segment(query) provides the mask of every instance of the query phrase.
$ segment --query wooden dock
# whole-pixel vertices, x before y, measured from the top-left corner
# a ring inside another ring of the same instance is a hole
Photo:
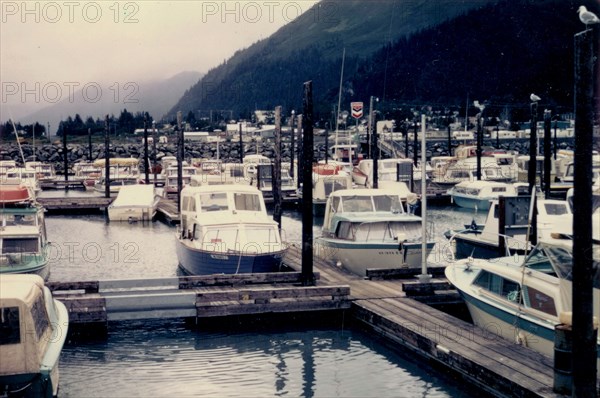
[[[379,270],[371,270],[369,278],[356,276],[321,258],[314,258],[315,286],[301,286],[301,250],[293,245],[283,261],[294,271],[265,274],[213,275],[115,281],[48,282],[57,298],[66,304],[73,324],[104,324],[116,320],[177,317],[207,318],[284,313],[307,313],[313,311],[344,311],[344,318],[375,336],[389,341],[398,349],[410,352],[457,374],[459,378],[497,396],[539,397],[558,397],[553,391],[553,364],[551,359],[425,304],[416,299],[435,291],[445,302],[458,296],[444,279],[436,278],[424,287],[408,275],[386,275]],[[439,270],[431,268],[429,272],[436,274]]]
[[[69,180],[70,181],[58,180],[52,181],[44,181],[40,183],[40,188],[43,190],[81,190],[85,191],[86,187],[83,181]]]
[[[92,211],[105,210],[115,198],[113,197],[109,198],[101,197],[91,197],[88,196],[84,197],[65,197],[57,198],[39,197],[37,200],[44,208],[50,211]]]

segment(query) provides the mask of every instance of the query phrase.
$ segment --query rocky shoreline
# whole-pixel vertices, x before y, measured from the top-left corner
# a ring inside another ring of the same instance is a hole
[[[63,147],[61,143],[36,145],[34,159],[34,146],[27,144],[21,145],[26,161],[36,160],[53,164],[57,172],[62,172],[64,167]],[[87,144],[67,144],[67,158],[70,165],[79,162],[104,158],[104,144],[93,144],[91,158]],[[185,142],[185,158],[217,158],[217,153],[216,143]],[[110,157],[118,157],[143,159],[144,151],[144,145],[140,142],[111,144]],[[224,141],[219,144],[219,158],[226,162],[239,162],[240,156],[240,149],[239,142]],[[256,143],[244,143],[243,154],[250,154],[259,153],[270,158],[274,157],[274,144],[271,140],[260,144],[257,152]],[[529,139],[518,139],[501,142],[501,149],[513,151],[523,154],[529,154]],[[21,156],[17,144],[2,145],[0,152],[0,160],[14,160],[21,164]],[[448,155],[447,141],[443,140],[427,142],[428,157]],[[159,161],[165,156],[176,156],[176,145],[171,143],[165,144],[156,144],[156,156]],[[325,159],[325,142],[315,143],[315,160]],[[557,140],[559,149],[573,149],[574,138],[562,138]],[[282,161],[289,161],[291,152],[289,142],[282,142]],[[485,139],[484,145],[495,145],[495,139]],[[404,153],[404,142],[399,142],[398,147],[401,153]],[[153,160],[153,146],[149,144],[149,157]],[[409,157],[412,156],[412,141],[409,145]],[[540,153],[543,153],[543,146],[540,142]],[[598,142],[593,149],[598,150]],[[453,146],[458,144],[453,140]]]

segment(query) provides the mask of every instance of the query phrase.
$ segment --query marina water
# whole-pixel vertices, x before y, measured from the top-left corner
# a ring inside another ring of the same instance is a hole
[[[474,396],[476,392],[465,390],[464,383],[442,376],[443,371],[434,371],[408,353],[397,352],[385,341],[373,338],[362,331],[347,327],[343,322],[322,327],[279,324],[263,328],[235,328],[230,325],[208,330],[189,327],[183,319],[113,322],[109,324],[107,339],[96,341],[68,340],[61,357],[61,397],[190,396],[233,396],[256,397],[282,396],[327,397],[441,397]],[[106,223],[103,215],[48,215],[47,230],[51,243],[51,281],[168,277],[179,275],[175,250],[175,228],[159,221],[151,223]],[[447,229],[470,223],[473,218],[480,222],[484,220],[485,214],[461,211],[451,206],[437,208],[429,206],[428,218],[438,242],[429,259],[433,263],[443,258],[446,244],[442,234]],[[296,210],[288,210],[283,213],[282,227],[286,239],[293,243],[301,243],[301,216]],[[322,219],[315,219],[314,235],[319,235]]]

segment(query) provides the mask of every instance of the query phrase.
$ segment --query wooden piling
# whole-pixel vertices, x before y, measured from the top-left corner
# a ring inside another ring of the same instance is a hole
[[[531,195],[535,195],[536,178],[537,170],[536,171],[537,165],[537,110],[538,106],[537,102],[532,102],[530,107],[531,109],[530,136],[528,174],[529,192]]]
[[[313,110],[312,81],[304,82],[303,115],[302,125],[303,135],[303,142],[302,173],[303,177],[302,200],[302,282],[304,286],[314,284],[313,265],[313,216],[312,203],[313,199],[312,190],[312,166],[314,154],[313,143]]]
[[[148,118],[148,114],[147,111],[144,115],[144,119],[143,123],[144,127],[144,158],[145,180],[145,184],[149,184],[150,180],[149,179],[149,166],[148,145],[148,132],[147,128]]]
[[[551,110],[544,110],[544,178],[543,182],[545,197],[547,200],[550,196],[551,192],[551,150]]]
[[[281,184],[281,106],[277,106],[275,109],[275,119],[274,156],[274,162],[272,170],[272,191],[274,204],[273,219],[278,225],[280,232],[281,230],[282,212],[281,205],[282,201]]]
[[[179,212],[181,212],[181,191],[183,187],[183,171],[182,166],[184,155],[184,134],[182,122],[182,112],[178,110],[177,115],[178,132],[177,151],[177,207]]]
[[[240,121],[239,126],[239,148],[240,146],[239,153],[239,160],[240,164],[243,164],[244,153],[243,140],[242,124]]]
[[[64,168],[64,181],[68,183],[68,160],[67,141],[67,137],[69,128],[65,123],[63,126],[62,132],[63,136],[63,158],[64,164],[63,162]],[[15,133],[16,135],[16,130]]]
[[[105,198],[110,198],[110,152],[109,121],[109,117],[107,114],[105,117],[105,156],[104,154],[105,162],[105,176],[104,180],[105,186]]]
[[[573,214],[573,293],[573,315],[573,397],[587,397],[596,396],[596,370],[597,344],[593,323],[593,278],[589,278],[593,273],[592,242],[592,152],[594,109],[594,89],[596,85],[596,59],[598,52],[598,31],[597,24],[574,36],[575,56],[574,62],[575,114],[575,148]]]

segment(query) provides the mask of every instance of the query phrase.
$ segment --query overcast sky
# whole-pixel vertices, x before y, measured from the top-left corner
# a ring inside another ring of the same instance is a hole
[[[0,78],[2,82],[2,106],[36,105],[34,92],[39,93],[40,102],[44,102],[44,97],[57,97],[56,87],[62,87],[62,97],[66,97],[72,88],[76,90],[89,83],[97,83],[105,87],[115,83],[122,86],[128,82],[168,78],[182,71],[205,72],[221,63],[236,51],[266,37],[310,8],[316,1],[113,1],[10,1],[0,0],[2,20],[0,26]],[[1,115],[0,119],[6,120],[7,116]]]

